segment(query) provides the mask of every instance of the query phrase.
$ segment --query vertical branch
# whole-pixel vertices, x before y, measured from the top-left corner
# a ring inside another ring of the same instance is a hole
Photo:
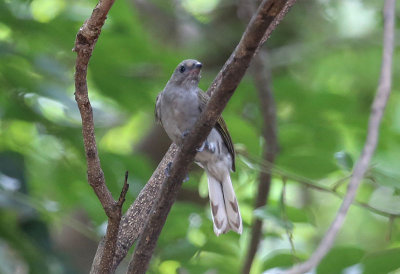
[[[276,108],[270,81],[270,72],[267,68],[263,59],[264,56],[261,51],[253,60],[253,76],[258,91],[261,111],[263,118],[263,123],[262,136],[266,142],[263,149],[263,159],[270,164],[274,163],[276,155],[278,152],[278,144],[276,122]],[[256,218],[252,226],[251,238],[246,259],[241,273],[250,273],[252,263],[256,254],[262,234],[262,219]],[[266,205],[268,199],[271,183],[271,164],[265,171],[260,173],[257,195],[254,207],[258,208]]]
[[[358,187],[366,172],[370,161],[374,153],[378,141],[379,129],[384,110],[390,95],[392,75],[392,62],[394,46],[395,0],[385,0],[384,9],[384,23],[383,46],[383,53],[380,77],[376,95],[373,102],[368,127],[366,141],[362,153],[355,166],[346,194],[336,217],[315,251],[312,255],[306,262],[296,265],[285,273],[304,273],[309,271],[313,268],[317,266],[322,259],[332,247],[336,237],[343,224],[349,208],[355,198]]]
[[[88,64],[94,48],[106,18],[106,16],[114,1],[113,0],[105,1],[99,2],[95,8],[89,20],[86,21],[80,29],[76,37],[75,46],[73,50],[77,53],[75,77],[75,98],[81,115],[82,123],[82,131],[86,156],[88,170],[87,171],[89,184],[90,184],[98,197],[107,215],[112,215],[111,208],[114,200],[105,183],[104,175],[100,164],[95,137],[94,127],[93,112],[88,96],[87,79],[86,81]]]
[[[257,195],[254,208],[258,208],[266,205],[268,199],[271,183],[271,170],[270,166],[274,163],[275,158],[279,148],[277,137],[276,116],[276,108],[271,85],[271,73],[269,68],[266,64],[266,54],[261,52],[253,58],[252,65],[252,73],[258,93],[263,120],[262,135],[265,141],[262,156],[263,160],[271,164],[265,171],[260,173]],[[262,227],[263,221],[257,217],[253,222],[252,226],[251,237],[245,261],[242,270],[244,274],[249,273],[258,248],[262,233]],[[248,21],[254,13],[255,9],[253,2],[248,0],[239,0],[238,16],[244,21]]]
[[[127,180],[128,176],[126,172],[124,185],[118,201],[115,201],[106,185],[103,171],[102,171],[95,138],[93,112],[88,95],[87,79],[87,74],[88,64],[94,48],[100,34],[108,13],[115,0],[100,0],[94,9],[90,18],[85,22],[76,35],[75,46],[73,50],[77,53],[75,79],[75,97],[80,113],[82,120],[82,131],[86,156],[88,181],[98,198],[108,218],[108,224],[104,242],[104,252],[99,256],[94,258],[91,273],[108,273],[110,272],[116,248],[117,237],[122,213],[122,207],[128,188]]]

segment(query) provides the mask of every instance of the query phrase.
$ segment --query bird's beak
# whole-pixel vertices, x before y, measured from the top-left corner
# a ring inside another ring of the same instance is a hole
[[[194,69],[195,68],[200,70],[202,67],[202,63],[198,62],[197,61],[194,65]]]
[[[197,62],[193,64],[192,67],[191,72],[195,74],[199,74],[201,70],[202,66],[202,63],[198,62]]]

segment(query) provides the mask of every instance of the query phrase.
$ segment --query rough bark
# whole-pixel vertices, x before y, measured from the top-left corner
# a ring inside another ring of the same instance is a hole
[[[112,266],[113,273],[126,255],[131,247],[139,237],[143,230],[146,222],[151,212],[153,206],[156,200],[162,184],[166,177],[165,171],[167,167],[168,163],[172,162],[176,154],[178,149],[176,145],[172,144],[153,174],[145,186],[141,191],[134,202],[129,208],[121,220],[118,236],[116,250]],[[105,243],[105,239],[103,238],[98,247],[95,257],[97,258],[101,257],[104,252]]]

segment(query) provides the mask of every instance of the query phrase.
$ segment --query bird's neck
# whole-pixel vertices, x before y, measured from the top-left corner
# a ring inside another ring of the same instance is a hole
[[[174,80],[170,79],[167,84],[166,89],[167,90],[173,91],[178,89],[183,90],[186,92],[196,92],[198,88],[198,81],[192,79],[185,81],[178,82]]]

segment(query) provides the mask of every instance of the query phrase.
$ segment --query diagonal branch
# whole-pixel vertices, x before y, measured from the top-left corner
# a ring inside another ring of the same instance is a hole
[[[309,271],[313,268],[317,266],[322,259],[332,247],[336,237],[343,224],[349,208],[353,201],[356,195],[357,189],[367,170],[370,161],[376,148],[378,140],[380,122],[383,116],[384,110],[390,95],[391,88],[392,68],[392,61],[394,46],[395,0],[385,0],[384,9],[384,26],[383,49],[383,54],[380,79],[375,98],[372,105],[372,109],[369,120],[367,136],[365,144],[361,155],[356,165],[348,187],[347,193],[337,214],[335,219],[321,241],[318,247],[312,255],[306,262],[296,265],[285,273],[304,273]]]
[[[268,40],[272,33],[288,12],[292,6],[296,3],[297,0],[271,0],[269,4],[270,8],[269,12],[269,16],[268,16],[271,21],[268,26],[264,33],[263,37],[255,50],[255,55],[264,43]],[[226,67],[233,56],[232,54],[218,74],[210,86],[207,92],[210,95],[212,95],[221,81],[223,74],[221,74],[225,71]],[[257,10],[253,9],[249,14],[248,10],[244,16],[248,16],[248,21],[251,17],[251,20],[255,19],[253,13]],[[260,6],[260,7],[264,4],[264,0]],[[249,25],[252,23],[250,21]]]
[[[196,153],[196,147],[199,147],[208,135],[214,125],[216,120],[221,114],[228,101],[232,95],[246,71],[266,31],[276,17],[285,6],[288,1],[282,0],[264,0],[260,6],[256,14],[250,22],[238,45],[211,86],[209,91],[213,90],[211,98],[205,110],[184,142],[173,162],[169,177],[163,183],[159,196],[139,241],[129,266],[128,273],[143,273],[146,271],[157,241],[171,207],[181,186],[186,173],[188,165],[192,162]]]
[[[122,207],[129,186],[127,183],[128,174],[126,172],[124,185],[118,201],[114,200],[111,193],[107,187],[105,181],[104,174],[101,167],[95,138],[93,112],[88,96],[87,79],[87,74],[88,64],[94,48],[100,34],[108,13],[115,0],[100,0],[94,9],[90,18],[82,26],[76,36],[75,46],[73,50],[77,53],[75,79],[75,99],[78,105],[82,120],[82,131],[86,156],[88,181],[98,198],[108,218],[108,224],[106,234],[104,240],[104,251],[99,257],[95,257],[91,273],[110,273],[112,263],[115,254],[117,238],[122,214]]]

